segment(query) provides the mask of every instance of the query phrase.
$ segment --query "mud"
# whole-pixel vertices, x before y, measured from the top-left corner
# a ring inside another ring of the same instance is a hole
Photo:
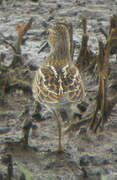
[[[108,123],[102,132],[94,134],[82,127],[79,131],[75,131],[62,137],[62,142],[65,153],[59,154],[56,152],[58,144],[58,136],[56,122],[52,119],[45,121],[39,122],[39,120],[33,120],[33,126],[30,131],[29,142],[30,147],[24,148],[20,142],[23,137],[23,131],[22,131],[25,119],[32,120],[32,115],[35,108],[35,103],[31,96],[24,94],[22,90],[14,90],[7,94],[5,96],[4,102],[0,102],[0,178],[4,180],[8,179],[7,176],[8,171],[6,163],[3,163],[3,157],[7,154],[12,155],[13,163],[13,179],[18,180],[22,176],[22,171],[18,164],[22,164],[25,169],[28,170],[33,180],[85,180],[117,180],[117,116],[116,118],[117,111],[117,104],[114,105],[113,112],[108,119]],[[82,36],[81,16],[87,16],[87,28],[89,36],[89,46],[93,52],[98,53],[98,38],[102,38],[105,43],[105,39],[100,31],[100,27],[108,31],[110,18],[116,12],[117,6],[117,0],[108,0],[68,0],[70,1],[60,0],[28,1],[16,1],[10,0],[8,1],[3,1],[0,6],[0,31],[12,44],[16,38],[16,23],[27,22],[32,16],[34,19],[33,24],[25,36],[26,40],[24,44],[21,46],[22,54],[27,56],[26,64],[33,64],[37,67],[50,50],[47,47],[43,52],[39,53],[39,49],[46,40],[46,28],[53,20],[64,19],[72,23],[73,27],[73,38],[76,45],[74,57],[74,62],[77,58]],[[8,48],[1,44],[0,47],[0,53],[6,54],[6,57],[3,63],[7,66],[11,63],[12,57]],[[111,56],[109,61],[116,64],[116,55]],[[86,83],[87,85],[87,81],[93,82],[93,79],[87,77]],[[28,113],[24,113],[27,108],[29,109]],[[97,86],[94,87],[97,91]],[[82,75],[84,80],[83,73]]]

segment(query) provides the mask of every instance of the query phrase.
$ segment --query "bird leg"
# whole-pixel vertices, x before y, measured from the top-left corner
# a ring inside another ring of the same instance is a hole
[[[62,130],[60,121],[57,120],[58,127],[59,139],[58,152],[62,152],[61,137],[62,131],[60,130]]]
[[[55,118],[57,121],[58,129],[59,141],[58,148],[58,152],[62,152],[62,146],[61,141],[62,131],[60,119],[59,120],[60,115],[58,111],[56,110],[57,111],[53,110],[52,110]]]

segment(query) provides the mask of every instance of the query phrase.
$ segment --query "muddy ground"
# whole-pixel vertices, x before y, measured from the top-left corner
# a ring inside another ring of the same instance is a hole
[[[117,103],[114,107],[115,114],[109,116],[108,123],[101,133],[93,134],[90,131],[86,132],[83,128],[79,131],[73,132],[62,137],[62,142],[65,152],[61,154],[56,153],[58,142],[58,136],[56,122],[51,119],[47,121],[40,122],[36,121],[33,122],[33,127],[30,132],[29,143],[30,147],[24,149],[21,144],[18,143],[23,137],[22,129],[25,118],[32,120],[32,116],[35,106],[34,102],[31,97],[27,96],[20,90],[14,90],[7,94],[3,103],[0,103],[0,180],[4,180],[7,179],[7,165],[4,164],[2,158],[6,153],[12,155],[13,161],[13,171],[14,177],[11,179],[19,180],[23,171],[21,169],[18,165],[19,164],[24,167],[24,169],[28,170],[33,180],[85,180],[117,180],[117,119],[116,115]],[[1,2],[0,11],[0,31],[6,38],[12,42],[14,42],[16,38],[16,23],[27,22],[32,16],[34,19],[32,26],[25,36],[26,40],[24,44],[21,46],[23,55],[26,54],[28,58],[26,62],[38,66],[39,64],[50,50],[48,48],[39,54],[38,52],[41,46],[46,40],[46,33],[45,33],[47,25],[51,23],[51,21],[58,19],[65,19],[73,24],[73,38],[76,44],[76,47],[74,57],[74,61],[77,58],[81,41],[82,35],[81,16],[87,16],[87,28],[89,36],[89,46],[93,52],[98,53],[98,38],[102,38],[105,42],[104,36],[100,33],[100,27],[101,27],[108,31],[109,27],[109,21],[111,16],[116,13],[117,7],[117,1],[115,0],[58,0],[39,0],[37,2],[26,0],[17,1],[9,0]],[[5,53],[7,58],[3,61],[7,67],[11,62],[12,57],[9,53],[10,49],[1,44],[0,47],[0,53]],[[116,55],[110,57],[110,62],[116,62]],[[29,113],[23,114],[27,108],[29,108]],[[92,79],[88,79],[84,81],[92,81]],[[36,149],[31,148],[33,145]]]

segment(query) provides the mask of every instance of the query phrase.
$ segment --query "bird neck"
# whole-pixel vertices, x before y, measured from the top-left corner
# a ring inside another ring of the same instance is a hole
[[[50,55],[51,59],[56,60],[54,59],[63,60],[71,61],[70,49],[69,49],[68,45],[62,44],[62,45],[57,46],[59,47],[55,47],[51,48]]]

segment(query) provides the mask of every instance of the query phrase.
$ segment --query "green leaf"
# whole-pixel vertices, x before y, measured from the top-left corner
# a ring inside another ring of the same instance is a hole
[[[105,175],[101,175],[101,180],[106,180],[106,176]]]
[[[18,166],[23,173],[24,173],[26,180],[32,180],[31,176],[29,171],[25,168],[24,167],[21,163],[17,163]]]

